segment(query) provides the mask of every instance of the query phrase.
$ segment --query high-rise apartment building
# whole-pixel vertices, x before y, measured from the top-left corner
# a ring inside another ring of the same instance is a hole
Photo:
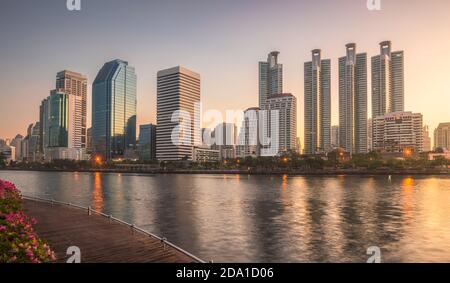
[[[136,144],[136,128],[137,78],[134,67],[130,66],[127,62],[120,60],[115,60],[104,64],[99,72],[93,84],[92,91],[92,133],[93,153],[107,160],[122,158],[126,155],[127,151],[134,151]]]
[[[282,93],[283,81],[283,65],[278,63],[278,59],[279,51],[274,51],[268,54],[268,58],[266,62],[259,62],[259,105],[260,109],[264,109],[267,97],[271,95]]]
[[[56,77],[56,89],[69,95],[75,96],[73,97],[74,104],[69,111],[74,111],[71,128],[73,132],[71,136],[73,145],[73,148],[86,148],[87,138],[87,79],[83,74],[65,70],[58,73]]]
[[[304,132],[305,136],[304,141],[304,150],[305,154],[314,154],[320,152],[325,152],[331,150],[331,63],[330,59],[321,59],[321,50],[317,49],[312,51],[312,61],[304,63]]]
[[[391,41],[385,41],[380,43],[380,55],[372,57],[372,118],[393,112],[400,112],[404,111],[404,51],[391,52]]]
[[[434,132],[434,149],[440,148],[448,150],[450,150],[450,123],[440,123]]]
[[[422,114],[409,112],[394,112],[383,115],[385,116],[379,116],[373,119],[373,149],[376,150],[388,152],[404,152],[405,149],[413,150],[415,152],[422,152],[423,148],[423,121]]]
[[[271,144],[264,148],[276,149],[276,152],[272,150],[267,151],[268,155],[275,155],[282,152],[294,152],[296,149],[297,127],[297,101],[296,97],[289,93],[280,94],[269,95],[266,100],[265,106],[268,122],[266,126],[268,135],[271,139],[271,141],[276,143],[275,147]],[[272,113],[278,116],[276,120],[273,120]],[[277,135],[274,137],[271,135]]]
[[[40,151],[43,155],[44,161],[51,161],[57,159],[67,159],[80,160],[85,159],[85,148],[81,146],[80,141],[79,120],[81,113],[76,111],[76,105],[80,103],[82,97],[66,93],[60,89],[50,91],[50,96],[43,100],[40,107]]]
[[[183,67],[180,66],[159,71],[157,75],[157,142],[156,140],[157,159],[163,161],[192,160],[193,156],[193,147],[201,144],[200,105],[200,75]]]
[[[339,144],[344,150],[353,154],[361,154],[367,152],[367,53],[357,54],[356,48],[356,44],[351,43],[346,45],[346,56],[339,58],[339,137],[340,141]]]

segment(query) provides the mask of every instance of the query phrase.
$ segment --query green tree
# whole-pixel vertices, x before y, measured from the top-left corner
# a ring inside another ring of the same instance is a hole
[[[5,162],[6,158],[3,154],[3,153],[0,152],[0,167],[4,168],[3,167],[5,166]]]

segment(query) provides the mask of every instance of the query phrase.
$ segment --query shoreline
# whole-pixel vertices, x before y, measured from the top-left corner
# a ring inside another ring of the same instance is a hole
[[[450,170],[386,170],[347,170],[343,169],[339,170],[331,170],[291,171],[276,170],[268,172],[263,172],[255,170],[181,170],[135,170],[113,169],[32,169],[10,168],[2,168],[0,171],[7,172],[23,171],[26,172],[68,172],[97,173],[122,173],[129,174],[164,175],[182,174],[189,175],[211,175],[215,174],[230,175],[256,175],[277,176],[281,175],[298,176],[364,176],[405,175],[430,176],[446,176],[450,177]]]

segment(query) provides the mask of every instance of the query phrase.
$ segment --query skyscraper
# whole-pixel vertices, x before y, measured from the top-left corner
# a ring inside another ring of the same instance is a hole
[[[440,148],[450,150],[450,123],[440,123],[434,132],[434,149]]]
[[[81,160],[85,158],[85,148],[81,148],[80,139],[79,123],[81,114],[76,111],[77,104],[81,103],[81,97],[71,94],[66,94],[62,89],[51,90],[50,96],[43,100],[40,107],[40,143],[39,148],[45,161],[51,161],[57,159],[66,159]]]
[[[74,100],[70,101],[71,96],[59,90],[52,90],[50,96],[42,102],[41,109],[45,110],[42,114],[43,119],[41,122],[41,132],[44,132],[42,140],[43,140],[44,154],[47,147],[69,147],[73,148],[73,139],[69,139],[69,134],[73,125],[72,121],[74,117],[73,113],[70,112],[70,104],[74,102]]]
[[[304,148],[305,154],[313,154],[318,152],[329,151],[331,148],[331,97],[331,62],[329,59],[321,60],[321,50],[316,49],[312,51],[312,61],[304,63],[304,122],[305,139],[304,137]]]
[[[372,118],[392,112],[400,112],[404,111],[404,51],[391,52],[391,41],[385,41],[380,43],[380,55],[372,57]]]
[[[278,137],[276,141],[271,141],[276,142],[277,152],[272,152],[272,156],[282,152],[294,152],[296,149],[297,127],[297,101],[296,97],[289,93],[285,93],[283,94],[276,94],[268,96],[266,102],[264,110],[267,110],[268,120],[268,129],[267,133],[270,135],[277,133]],[[271,111],[276,111],[278,114],[278,123],[272,120]]]
[[[73,95],[74,105],[70,108],[74,113],[71,127],[73,132],[71,136],[73,145],[73,148],[86,148],[87,138],[87,122],[86,124],[87,116],[87,78],[81,74],[74,72],[65,70],[58,73],[56,77],[56,89],[60,90],[68,95]]]
[[[367,53],[356,54],[356,44],[352,43],[346,45],[346,56],[339,58],[339,131],[340,147],[347,151],[354,154],[367,153]]]
[[[148,125],[140,125],[139,142],[139,159],[145,161],[157,160],[156,159],[156,129],[157,129],[156,125],[150,124],[146,124]]]
[[[267,97],[271,95],[282,93],[283,77],[283,65],[278,63],[278,59],[279,51],[274,51],[268,54],[267,62],[259,62],[259,105],[260,109],[264,109]]]
[[[200,75],[183,67],[180,66],[159,71],[157,75],[157,142],[156,140],[157,159],[163,161],[192,160],[193,156],[193,147],[201,144],[200,107]]]
[[[120,60],[114,60],[105,64],[99,72],[93,84],[92,91],[92,131],[93,153],[102,157],[107,160],[122,158],[128,150],[134,150],[136,143],[136,121],[137,79],[134,67],[128,65],[128,62]]]

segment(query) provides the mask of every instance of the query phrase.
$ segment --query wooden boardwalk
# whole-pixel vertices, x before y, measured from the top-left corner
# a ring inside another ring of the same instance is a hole
[[[100,215],[88,215],[87,211],[62,205],[29,200],[24,200],[25,212],[31,217],[35,218],[38,222],[34,227],[39,237],[47,241],[55,252],[58,262],[66,262],[68,257],[66,253],[69,246],[78,246],[81,251],[81,263],[183,263],[196,262],[196,260],[169,246],[163,244],[158,240],[137,231],[133,231],[130,227],[110,220]]]

